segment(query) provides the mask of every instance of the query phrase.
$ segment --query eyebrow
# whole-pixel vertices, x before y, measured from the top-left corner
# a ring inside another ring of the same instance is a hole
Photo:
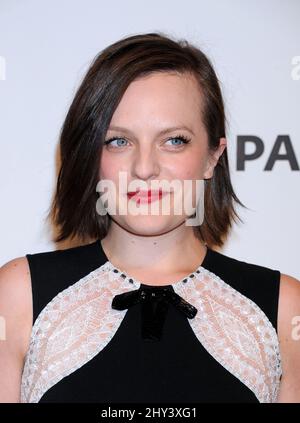
[[[172,132],[176,130],[186,130],[195,136],[194,132],[189,128],[186,126],[174,126],[176,127],[172,127],[166,128],[160,131],[157,135],[163,135],[169,132]],[[123,127],[117,126],[111,125],[113,126],[109,126],[108,130],[113,130],[122,131],[129,134],[133,134],[132,133],[129,129]]]

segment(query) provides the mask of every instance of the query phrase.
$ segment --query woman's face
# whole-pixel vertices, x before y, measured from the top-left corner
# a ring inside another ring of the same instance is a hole
[[[105,141],[114,138],[110,144],[104,144],[100,163],[99,180],[111,180],[116,190],[116,197],[113,191],[108,192],[109,198],[116,206],[117,213],[110,217],[125,229],[139,235],[158,235],[169,231],[183,223],[194,211],[184,205],[184,200],[192,207],[196,207],[196,196],[195,181],[212,177],[213,169],[226,145],[226,140],[222,138],[218,151],[212,156],[208,151],[208,138],[201,118],[202,102],[202,95],[194,77],[188,74],[182,75],[167,73],[156,73],[134,80],[126,90],[111,120]],[[135,191],[137,186],[129,185],[133,180],[140,184],[141,190],[156,189],[152,184],[154,180],[158,182],[165,180],[163,191],[170,193],[163,198],[152,197],[152,201],[147,204],[147,198],[138,196],[130,198],[127,191]],[[178,205],[178,200],[182,206],[182,213],[175,212],[175,204]],[[159,212],[152,213],[151,207],[159,207]],[[176,181],[182,186],[182,191],[178,190],[178,185],[171,185]],[[181,135],[190,142],[185,143],[180,139]],[[122,171],[122,184],[118,177]],[[120,213],[120,205],[125,212]],[[132,213],[133,209],[139,211]],[[166,209],[164,204],[169,204]]]

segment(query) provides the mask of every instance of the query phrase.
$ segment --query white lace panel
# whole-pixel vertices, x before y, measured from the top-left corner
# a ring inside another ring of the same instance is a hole
[[[107,262],[55,296],[40,313],[33,326],[30,343],[25,359],[21,387],[21,402],[38,402],[45,392],[62,379],[84,365],[95,356],[109,343],[123,320],[127,310],[114,310],[111,305],[114,295],[140,288],[140,281],[121,277],[120,273],[115,273],[113,264]],[[172,285],[175,292],[198,309],[196,316],[188,320],[197,338],[212,357],[242,382],[251,389],[260,402],[276,402],[280,384],[281,368],[278,339],[276,331],[263,311],[252,301],[238,292],[213,273],[200,266],[192,277],[188,277],[186,283],[178,282]]]

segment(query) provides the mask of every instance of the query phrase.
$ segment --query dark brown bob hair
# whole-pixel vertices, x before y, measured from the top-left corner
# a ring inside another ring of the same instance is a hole
[[[185,40],[175,40],[161,32],[134,35],[121,39],[106,48],[97,55],[90,66],[71,104],[60,132],[60,167],[54,196],[47,217],[56,229],[55,242],[76,238],[83,242],[105,238],[112,218],[107,214],[103,217],[97,213],[96,204],[99,195],[96,191],[103,142],[112,117],[125,91],[131,82],[138,78],[154,72],[165,72],[190,73],[196,77],[203,96],[204,106],[201,118],[208,134],[209,150],[213,152],[219,145],[219,139],[225,136],[225,116],[223,99],[218,79],[211,63],[204,53],[198,48]],[[231,183],[226,147],[214,169],[213,178],[205,180],[204,203],[205,216],[202,225],[193,227],[198,237],[209,246],[222,246],[234,219],[240,219],[235,209],[235,202],[245,207],[236,196]]]

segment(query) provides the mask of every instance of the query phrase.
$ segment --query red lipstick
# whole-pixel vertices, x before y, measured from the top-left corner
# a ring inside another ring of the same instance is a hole
[[[138,203],[149,203],[153,201],[155,201],[162,198],[162,196],[167,194],[167,192],[162,192],[162,188],[158,190],[143,190],[131,191],[127,193],[127,195],[129,199],[134,198],[134,200]]]

